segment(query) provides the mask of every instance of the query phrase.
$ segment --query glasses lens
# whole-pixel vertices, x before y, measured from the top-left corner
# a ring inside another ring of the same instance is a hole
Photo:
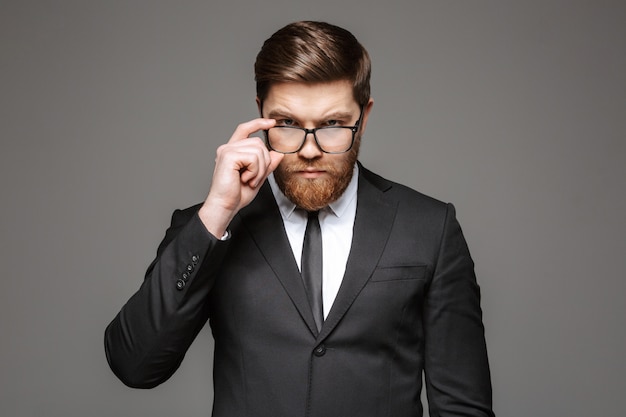
[[[277,152],[288,153],[296,152],[300,147],[303,141],[304,133],[301,129],[286,127],[275,127],[268,130],[268,141],[271,148]]]
[[[353,137],[353,132],[351,128],[343,127],[327,127],[316,130],[316,134],[317,140],[323,151],[331,153],[340,153],[345,152],[351,148]]]

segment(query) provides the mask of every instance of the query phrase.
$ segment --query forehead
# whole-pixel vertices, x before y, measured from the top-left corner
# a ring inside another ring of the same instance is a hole
[[[262,106],[265,113],[278,110],[284,110],[301,117],[313,116],[317,116],[332,112],[353,112],[359,110],[359,106],[354,98],[352,84],[348,81],[338,81],[319,83],[301,83],[295,82],[281,83],[277,83],[271,86]]]

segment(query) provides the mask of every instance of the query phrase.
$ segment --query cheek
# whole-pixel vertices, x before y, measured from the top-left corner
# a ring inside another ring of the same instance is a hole
[[[331,166],[333,171],[337,174],[341,174],[345,169],[346,164],[347,162],[346,158],[342,154],[342,157],[338,158],[334,158],[328,162],[329,166]]]
[[[350,171],[353,169],[353,166],[357,159],[358,152],[354,148],[349,152],[344,154],[338,155],[338,157],[333,163],[334,169],[342,175],[346,175]]]
[[[290,167],[294,165],[294,155],[292,154],[285,154],[283,158],[277,167],[275,171],[280,174],[283,173],[287,172],[289,168]]]

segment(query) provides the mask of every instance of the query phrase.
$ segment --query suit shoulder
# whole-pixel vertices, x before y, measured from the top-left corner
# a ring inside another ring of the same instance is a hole
[[[394,192],[400,200],[410,203],[419,204],[433,209],[446,210],[447,203],[413,189],[400,183],[392,182],[393,186],[390,191]]]
[[[449,204],[404,185],[387,179],[362,167],[363,177],[377,187],[387,196],[396,199],[402,205],[429,211],[439,212],[443,210],[444,214],[448,209]]]

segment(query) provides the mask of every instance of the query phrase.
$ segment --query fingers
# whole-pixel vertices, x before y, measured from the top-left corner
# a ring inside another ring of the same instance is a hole
[[[268,151],[264,146],[263,159],[256,159],[255,163],[257,160],[259,164],[253,163],[245,168],[247,169],[241,174],[241,179],[243,183],[247,183],[250,187],[255,188],[262,184],[265,180],[278,166],[284,157],[284,154],[272,151]]]
[[[272,151],[273,157],[261,139],[249,136],[259,131],[268,129],[274,126],[276,122],[274,119],[258,118],[238,125],[226,146],[233,147],[229,149],[236,157],[236,162],[240,175],[241,182],[248,185],[253,188],[257,188],[276,167],[283,156]]]
[[[262,130],[266,130],[274,126],[276,122],[274,119],[258,118],[247,122],[239,124],[230,139],[228,143],[233,143],[247,138],[254,133]]]
[[[207,201],[218,202],[220,206],[229,210],[237,210],[248,203],[254,196],[267,177],[278,165],[284,156],[275,152],[270,152],[262,139],[258,137],[250,137],[251,134],[260,130],[272,128],[276,121],[272,119],[255,119],[248,122],[240,124],[236,129],[228,143],[221,145],[217,150],[214,172]]]
[[[240,139],[221,146],[218,150],[216,164],[219,172],[222,172],[228,176],[237,177],[237,180],[254,188],[258,186],[269,174],[272,161],[270,153],[263,142],[260,138],[250,138]]]

